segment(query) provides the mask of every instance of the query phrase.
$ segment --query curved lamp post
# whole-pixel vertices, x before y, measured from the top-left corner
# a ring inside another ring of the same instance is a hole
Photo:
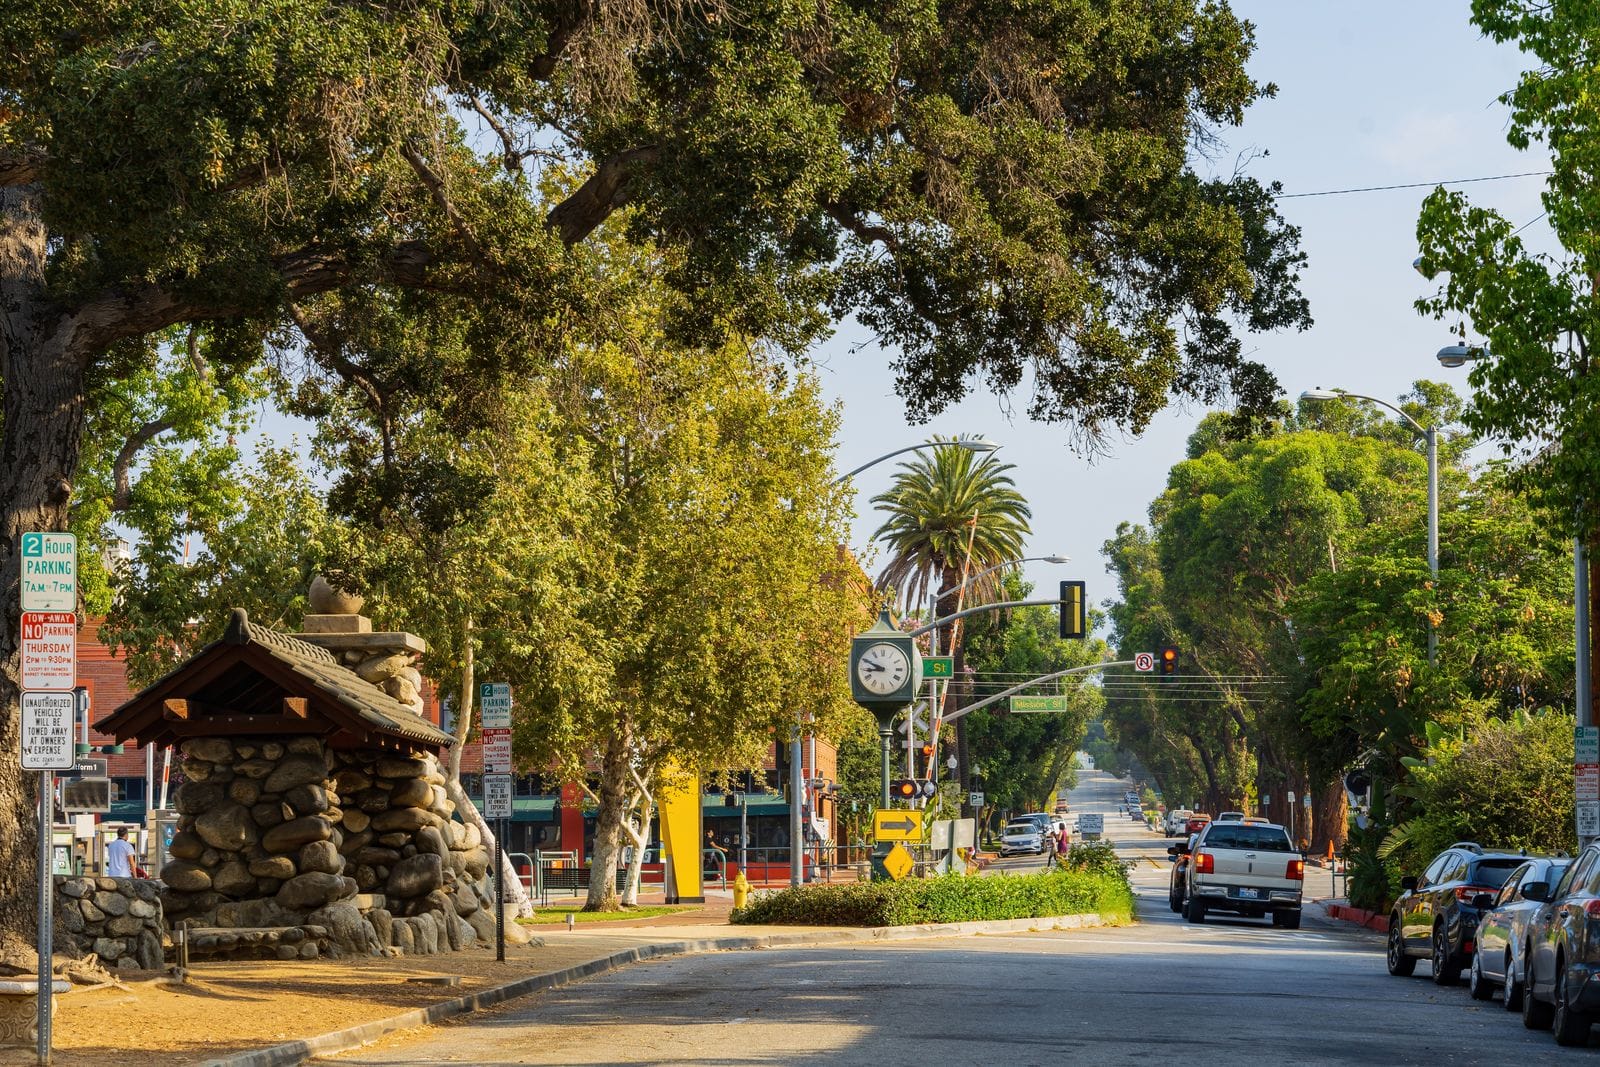
[[[1427,560],[1431,576],[1436,583],[1438,575],[1438,488],[1437,433],[1435,426],[1424,427],[1414,418],[1395,405],[1381,399],[1361,394],[1322,389],[1314,389],[1301,392],[1300,399],[1321,401],[1355,399],[1365,400],[1392,411],[1425,437],[1428,475],[1427,496],[1428,511],[1427,528]],[[1428,660],[1431,667],[1436,658],[1437,636],[1430,617],[1428,632]],[[1440,362],[1444,362],[1446,352],[1462,346],[1451,346],[1439,353]]]
[[[928,441],[898,449],[879,456],[834,479],[834,485],[843,483],[855,475],[883,461],[905,453],[933,448],[952,447],[980,453],[991,453],[1002,447],[997,443],[983,437],[976,438],[963,438],[947,441]]]

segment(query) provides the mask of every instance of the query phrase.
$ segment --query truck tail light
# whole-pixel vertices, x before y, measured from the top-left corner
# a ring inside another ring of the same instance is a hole
[[[1290,859],[1288,863],[1286,874],[1286,879],[1304,881],[1304,859]]]
[[[1209,874],[1214,872],[1214,859],[1211,853],[1200,852],[1195,855],[1195,873],[1200,874]]]

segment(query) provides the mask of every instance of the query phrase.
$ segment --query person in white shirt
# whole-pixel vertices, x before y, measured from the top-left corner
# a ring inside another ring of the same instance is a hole
[[[135,847],[127,840],[128,834],[127,828],[118,828],[115,839],[107,845],[107,874],[111,877],[130,878],[134,876],[134,863]]]

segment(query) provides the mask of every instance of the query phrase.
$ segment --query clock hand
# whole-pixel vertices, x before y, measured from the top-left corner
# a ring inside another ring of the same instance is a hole
[[[867,660],[861,661],[862,666],[872,671],[883,672],[886,668],[880,664]]]

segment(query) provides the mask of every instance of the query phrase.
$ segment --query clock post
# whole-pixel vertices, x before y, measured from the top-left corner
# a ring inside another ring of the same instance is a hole
[[[885,607],[874,626],[853,638],[849,664],[853,699],[873,714],[878,724],[881,746],[880,772],[881,806],[890,807],[890,776],[895,719],[913,703],[922,681],[922,661],[914,638],[900,630],[893,624],[889,611]],[[878,877],[887,845],[881,843],[875,846],[873,857],[874,878]]]

